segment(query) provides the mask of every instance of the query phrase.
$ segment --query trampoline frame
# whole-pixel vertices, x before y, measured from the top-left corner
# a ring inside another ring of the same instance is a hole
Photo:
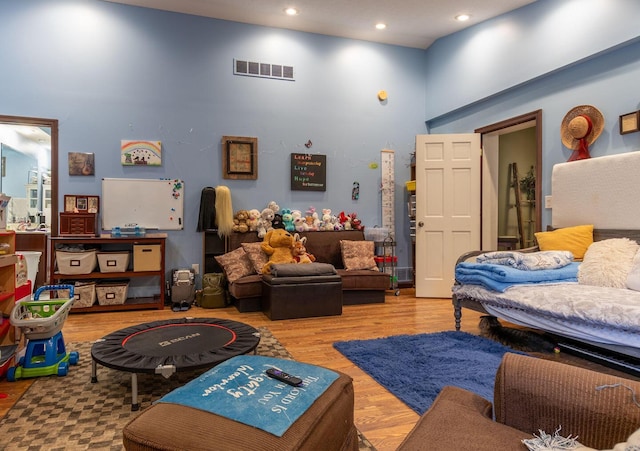
[[[198,318],[189,317],[176,319],[163,320],[140,324],[122,329],[109,334],[94,343],[91,352],[92,359],[91,382],[97,384],[97,364],[116,370],[131,373],[131,390],[132,400],[131,411],[137,411],[140,407],[138,400],[138,382],[137,373],[159,374],[167,378],[177,372],[195,370],[203,368],[211,368],[233,357],[251,352],[256,353],[256,349],[260,341],[260,334],[258,330],[247,324],[236,321],[211,318]],[[215,349],[197,350],[191,354],[183,354],[175,356],[144,356],[126,350],[124,346],[128,340],[137,335],[171,327],[194,326],[211,326],[227,330],[232,333],[233,339],[222,346]],[[137,357],[138,367],[125,366],[117,363],[116,358],[124,355],[130,362]]]

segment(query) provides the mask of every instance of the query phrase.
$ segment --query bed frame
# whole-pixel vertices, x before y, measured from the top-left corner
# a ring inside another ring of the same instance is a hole
[[[551,335],[561,348],[567,351],[629,373],[640,377],[640,350],[635,354],[614,346],[603,345],[581,340],[566,336],[562,336],[542,330]],[[462,308],[468,309],[489,315],[480,302],[473,298],[465,297],[459,297],[453,293],[452,302],[454,309],[455,328],[458,332],[461,328]],[[640,230],[606,229],[594,229],[594,241],[616,238],[628,238],[640,242]],[[460,256],[456,263],[464,262],[488,251],[471,251]],[[519,250],[519,252],[534,252],[540,250],[537,246]],[[456,280],[455,284],[460,284]]]

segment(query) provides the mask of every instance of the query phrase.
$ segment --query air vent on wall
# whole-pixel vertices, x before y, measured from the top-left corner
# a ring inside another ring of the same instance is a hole
[[[294,81],[294,75],[293,66],[289,66],[277,64],[262,63],[250,61],[234,59],[234,74],[237,75],[258,77]]]

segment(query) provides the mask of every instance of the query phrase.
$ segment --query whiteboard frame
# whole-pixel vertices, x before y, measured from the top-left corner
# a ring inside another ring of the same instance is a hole
[[[116,227],[130,227],[139,226],[149,230],[184,230],[184,182],[179,179],[143,179],[121,178],[102,178],[102,185],[101,226],[102,230],[110,230]]]

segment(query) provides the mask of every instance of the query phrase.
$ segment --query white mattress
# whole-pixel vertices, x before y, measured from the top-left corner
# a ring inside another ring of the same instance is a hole
[[[631,290],[591,286],[574,283],[560,283],[556,284],[517,285],[507,289],[504,293],[498,293],[476,285],[454,285],[454,293],[460,297],[466,297],[479,301],[488,313],[513,323],[600,345],[608,345],[624,348],[623,353],[640,357],[640,292]]]
[[[591,224],[600,229],[637,229],[640,222],[640,201],[638,179],[640,172],[640,151],[626,153],[557,164],[553,167],[552,178],[552,226],[556,228],[587,224]]]

